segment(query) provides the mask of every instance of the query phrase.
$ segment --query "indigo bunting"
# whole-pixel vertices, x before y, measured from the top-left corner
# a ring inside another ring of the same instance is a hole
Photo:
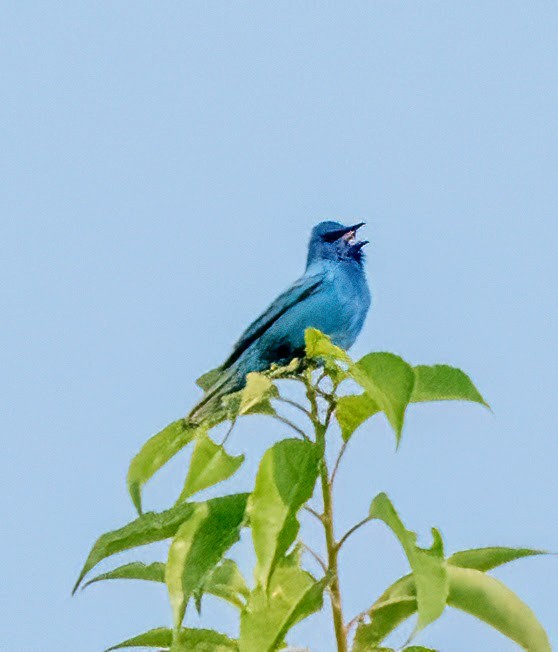
[[[312,326],[330,337],[333,343],[347,350],[352,346],[361,330],[371,303],[371,297],[365,274],[363,248],[369,241],[356,239],[356,233],[364,223],[347,226],[331,221],[320,222],[313,228],[309,243],[305,273],[273,302],[264,313],[249,326],[236,343],[231,354],[221,366],[200,379],[200,383],[206,390],[206,394],[190,413],[189,418],[193,423],[198,422],[219,403],[222,397],[243,387],[247,373],[267,370],[272,364],[285,365],[293,359],[304,355],[305,331]]]

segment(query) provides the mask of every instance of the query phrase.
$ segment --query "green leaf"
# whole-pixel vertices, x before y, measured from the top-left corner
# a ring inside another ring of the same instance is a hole
[[[271,399],[278,397],[278,391],[270,378],[263,374],[255,372],[252,372],[246,375],[246,385],[240,395],[240,403],[238,413],[240,415],[260,413],[269,414],[275,414],[275,411],[271,404]]]
[[[308,358],[338,360],[352,365],[352,360],[344,350],[332,343],[330,338],[319,330],[312,328],[307,328],[305,332],[305,345],[306,355]]]
[[[546,633],[529,607],[519,599],[517,595],[496,579],[477,570],[460,568],[450,566],[448,570],[450,575],[450,588],[448,604],[464,611],[489,624],[530,652],[551,652],[551,647]]]
[[[155,562],[148,565],[141,562],[134,562],[123,565],[112,570],[94,577],[83,585],[83,589],[92,584],[101,581],[119,579],[125,579],[144,580],[158,582],[164,582],[165,564],[161,562]]]
[[[188,629],[184,628],[179,632],[170,649],[170,652],[238,652],[238,642],[222,634],[213,630],[197,629]]]
[[[521,548],[489,547],[485,548],[474,549],[458,552],[448,558],[447,562],[454,566],[473,569],[481,571],[487,571],[506,563],[525,557],[546,554],[544,551]]]
[[[148,631],[122,642],[107,649],[106,652],[110,652],[119,649],[137,647],[151,647],[168,649],[172,642],[172,630],[167,628],[157,628]]]
[[[230,559],[225,559],[209,574],[200,592],[213,595],[229,602],[242,610],[250,591],[236,563]],[[161,562],[155,562],[148,565],[140,562],[132,562],[100,575],[85,583],[83,589],[93,583],[104,580],[124,579],[143,580],[165,583],[165,564]]]
[[[209,371],[205,373],[196,380],[196,384],[202,389],[206,392],[213,387],[213,386],[222,374],[222,368],[218,367]]]
[[[202,588],[202,593],[211,594],[227,601],[242,610],[250,593],[250,591],[236,563],[230,559],[224,559],[210,574],[205,581]]]
[[[552,652],[546,633],[534,614],[511,590],[494,578],[480,571],[448,565],[447,569],[449,582],[448,604],[478,618],[495,628],[529,652]],[[379,643],[417,610],[415,581],[412,575],[408,575],[389,587],[371,609],[369,615],[371,623],[361,623],[358,628],[355,639],[361,641],[362,647],[356,649],[360,652],[364,652],[368,643]]]
[[[369,394],[365,393],[360,395],[352,395],[340,397],[337,402],[335,414],[340,427],[343,440],[347,442],[357,428],[365,422],[369,418],[380,411],[379,407]]]
[[[270,652],[277,649],[290,629],[297,623],[322,608],[326,580],[317,581],[299,566],[298,551],[294,551],[292,554],[280,560],[275,569],[270,580],[268,593],[260,584],[251,593],[247,604],[241,615],[239,652]]]
[[[142,514],[141,493],[141,488],[152,476],[197,435],[202,430],[190,424],[183,418],[172,423],[148,440],[130,464],[127,477],[128,489],[133,502],[139,514]]]
[[[188,601],[195,593],[201,589],[208,574],[218,563],[229,548],[239,539],[240,529],[244,520],[248,494],[238,494],[213,499],[205,502],[192,504],[193,512],[189,519],[182,524],[171,543],[165,576],[174,617],[174,624],[176,628],[180,627]]]
[[[173,631],[167,628],[157,628],[139,635],[110,648],[105,652],[126,648],[150,647],[168,650],[172,647],[173,652],[238,652],[237,642],[220,633],[212,630],[183,628],[178,634],[177,639],[173,645],[172,641]]]
[[[347,372],[340,363],[347,365],[352,364],[352,360],[344,350],[333,344],[328,336],[315,329],[310,328],[305,331],[305,345],[306,361],[311,360],[315,360],[318,365],[322,367],[331,379],[334,385],[338,385],[348,377]]]
[[[209,437],[206,432],[202,432],[196,439],[196,443],[183,489],[177,501],[182,502],[195,493],[226,480],[235,473],[244,461],[244,455],[231,456],[225,451],[224,447],[213,442]]]
[[[374,649],[394,630],[403,622],[417,611],[416,589],[414,580],[412,575],[407,575],[390,586],[374,604],[368,613],[370,623],[361,622],[358,626],[355,637],[353,652],[367,652]]]
[[[301,358],[293,358],[288,365],[282,365],[272,364],[269,370],[265,371],[264,374],[270,378],[274,379],[295,378],[299,376],[305,365],[305,360]]]
[[[436,401],[445,400],[459,400],[476,402],[489,407],[468,376],[460,369],[445,365],[426,366],[422,365],[414,367],[415,383],[411,398],[412,402]]]
[[[122,528],[103,534],[95,543],[86,561],[73,590],[74,594],[87,573],[102,560],[114,554],[130,549],[166,539],[174,536],[181,524],[193,515],[194,504],[189,504],[178,505],[161,513],[149,512],[144,514]]]
[[[396,511],[386,494],[380,493],[373,501],[370,508],[369,516],[384,521],[393,531],[399,540],[405,552],[410,564],[416,584],[419,616],[417,626],[418,631],[437,619],[442,613],[445,607],[449,589],[446,566],[443,553],[443,545],[440,534],[436,529],[432,528],[433,544],[430,549],[424,549],[416,546],[417,534],[405,528]]]
[[[299,525],[296,516],[300,508],[312,496],[318,475],[319,459],[315,445],[306,441],[295,439],[286,439],[276,444],[265,453],[260,463],[255,483],[255,487],[249,502],[249,511],[252,534],[257,561],[255,575],[257,583],[266,588],[273,570],[277,562],[286,552],[297,536]]]
[[[385,414],[395,433],[397,444],[399,444],[403,427],[405,411],[411,397],[415,380],[415,376],[412,367],[401,358],[390,353],[369,353],[349,369],[349,373],[364,389],[370,397]]]

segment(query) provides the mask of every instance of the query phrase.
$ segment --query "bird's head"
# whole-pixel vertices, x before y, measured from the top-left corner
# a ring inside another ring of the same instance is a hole
[[[357,240],[356,235],[359,228],[363,226],[363,222],[350,226],[345,226],[335,221],[324,221],[314,227],[309,241],[307,266],[314,262],[325,259],[334,261],[339,260],[353,262],[359,264],[363,263],[364,254],[362,249],[369,242],[365,240]]]

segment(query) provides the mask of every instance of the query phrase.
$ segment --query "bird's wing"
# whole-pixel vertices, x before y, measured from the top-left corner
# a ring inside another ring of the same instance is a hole
[[[273,302],[264,313],[249,326],[236,343],[231,354],[223,365],[222,370],[230,367],[242,354],[252,344],[258,339],[282,316],[289,311],[292,307],[301,303],[317,292],[324,281],[324,273],[308,276],[303,276]]]

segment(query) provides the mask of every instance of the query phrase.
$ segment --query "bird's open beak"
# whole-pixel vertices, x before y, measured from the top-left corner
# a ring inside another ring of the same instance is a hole
[[[364,241],[359,241],[352,244],[351,248],[354,252],[358,252],[359,251],[370,242],[368,240],[362,240]]]
[[[357,224],[347,227],[342,228],[331,232],[327,234],[326,239],[330,242],[334,242],[342,238],[344,238],[349,244],[353,244],[355,242],[356,232],[366,223],[362,222]]]
[[[348,244],[354,247],[358,246],[359,250],[365,244],[361,244],[361,242],[357,242],[356,238],[356,234],[357,230],[363,226],[365,222],[362,222],[357,224],[350,227],[348,232],[343,236],[342,236]],[[366,245],[366,241],[361,241],[364,242]]]

